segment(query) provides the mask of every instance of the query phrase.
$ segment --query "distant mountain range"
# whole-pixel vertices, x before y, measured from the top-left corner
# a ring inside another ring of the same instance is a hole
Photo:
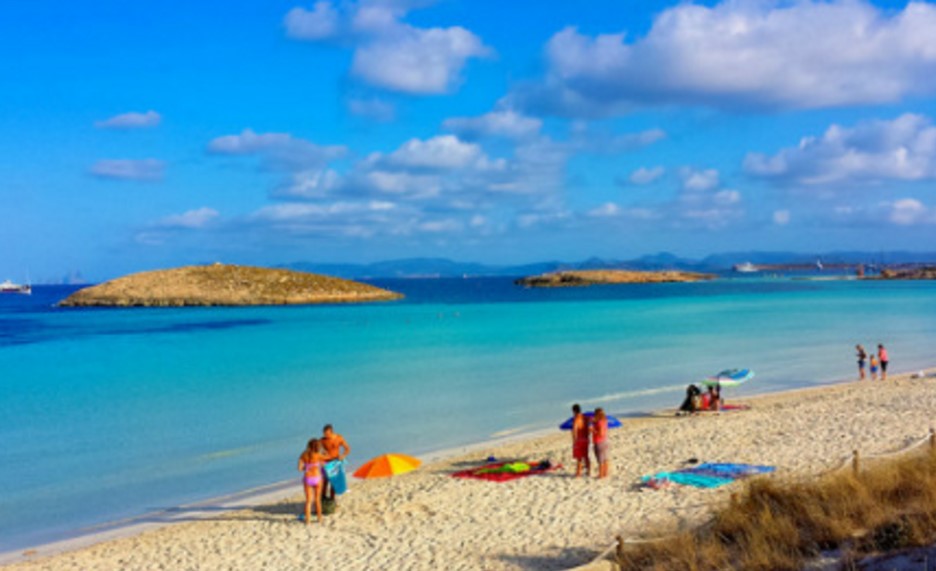
[[[347,264],[295,262],[278,266],[291,269],[349,278],[396,278],[490,276],[525,276],[561,270],[590,269],[630,269],[647,270],[674,269],[713,272],[729,271],[736,264],[747,262],[757,265],[814,264],[817,259],[828,265],[837,264],[865,264],[890,265],[920,263],[936,263],[936,252],[923,253],[902,251],[872,252],[851,251],[810,254],[791,252],[771,252],[750,251],[713,254],[701,259],[682,258],[667,251],[628,260],[618,260],[593,257],[579,262],[546,261],[520,265],[495,265],[455,261],[443,258],[412,258],[384,261],[367,264]]]

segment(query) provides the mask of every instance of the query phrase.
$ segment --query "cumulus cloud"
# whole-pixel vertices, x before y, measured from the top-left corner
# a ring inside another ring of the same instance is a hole
[[[489,56],[491,51],[478,36],[460,26],[421,28],[401,21],[410,10],[418,5],[412,3],[361,0],[338,5],[325,1],[317,2],[313,9],[293,8],[284,19],[287,35],[293,39],[318,42],[325,41],[345,43],[354,46],[351,74],[368,84],[389,90],[413,94],[438,94],[450,92],[458,85],[463,68],[469,59]]]
[[[394,120],[396,116],[396,108],[392,103],[374,98],[369,99],[348,99],[347,104],[348,109],[353,115],[380,122],[389,122]]]
[[[936,128],[926,116],[906,114],[890,121],[878,120],[862,122],[853,127],[830,126],[822,136],[803,138],[796,147],[784,149],[771,156],[758,153],[749,153],[744,162],[745,170],[750,174],[783,182],[792,182],[804,185],[825,185],[837,183],[873,183],[888,180],[915,181],[936,178]]]
[[[715,169],[707,169],[701,170],[690,167],[683,167],[680,171],[683,189],[687,191],[705,191],[710,190],[716,187],[720,184],[719,172]]]
[[[199,229],[205,227],[218,218],[220,214],[217,210],[207,207],[190,210],[180,214],[176,214],[168,216],[158,221],[156,225],[163,228],[190,229]]]
[[[665,168],[661,166],[651,167],[652,168],[641,167],[632,172],[627,179],[631,184],[640,185],[647,185],[661,178],[665,173]]]
[[[630,38],[624,33],[589,36],[569,26],[552,37],[545,48],[549,71],[544,81],[524,87],[517,94],[520,100],[558,114],[589,116],[624,112],[638,106],[673,104],[703,105],[728,109],[801,109],[896,102],[910,96],[936,94],[936,5],[913,1],[901,10],[882,10],[863,0],[803,1],[763,0],[726,0],[711,7],[687,2],[660,12],[645,37]]]
[[[884,204],[887,214],[887,219],[894,224],[902,226],[908,226],[920,224],[931,224],[936,223],[936,211],[928,207],[918,200],[911,198],[904,198],[893,202]]]
[[[157,181],[162,179],[164,175],[165,163],[160,160],[150,158],[148,159],[108,159],[100,160],[90,167],[89,172],[96,177],[106,179],[144,181]]]
[[[394,167],[426,169],[457,169],[479,164],[487,161],[486,156],[479,145],[462,141],[453,135],[441,135],[425,140],[414,138],[406,142],[399,148],[388,155],[374,154],[370,160]]]
[[[207,149],[209,153],[220,155],[257,155],[263,157],[270,167],[289,170],[319,166],[344,155],[347,150],[344,146],[321,146],[304,139],[295,137],[287,133],[257,133],[250,129],[246,129],[239,134],[220,136],[209,142]]]
[[[154,127],[159,125],[162,119],[161,115],[156,111],[150,110],[145,112],[130,112],[117,115],[104,120],[94,122],[97,129],[138,129]]]
[[[502,137],[510,139],[522,139],[537,135],[542,127],[542,119],[527,116],[514,110],[506,109],[489,112],[481,116],[471,117],[458,117],[446,119],[443,123],[443,128],[467,139],[477,139],[485,137]]]

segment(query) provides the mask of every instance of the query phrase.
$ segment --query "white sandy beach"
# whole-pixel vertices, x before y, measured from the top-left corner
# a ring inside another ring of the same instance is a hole
[[[202,512],[203,519],[178,523],[59,554],[45,555],[44,547],[5,568],[12,570],[293,569],[563,569],[589,562],[620,534],[634,538],[663,528],[702,522],[710,509],[741,485],[736,483],[713,491],[676,486],[661,490],[638,489],[635,485],[642,475],[682,467],[687,459],[775,465],[779,474],[816,474],[837,465],[855,449],[867,456],[897,450],[927,435],[936,415],[936,379],[910,379],[908,375],[896,375],[886,382],[851,383],[745,399],[751,410],[682,418],[660,415],[630,420],[611,434],[612,470],[609,480],[575,479],[568,432],[480,448],[469,454],[437,462],[395,479],[360,482],[340,502],[340,511],[321,525],[304,526],[295,519],[300,510],[298,482],[293,499],[236,511]],[[563,470],[504,483],[451,478],[452,471],[481,464],[490,453],[501,459],[549,460],[566,464]]]

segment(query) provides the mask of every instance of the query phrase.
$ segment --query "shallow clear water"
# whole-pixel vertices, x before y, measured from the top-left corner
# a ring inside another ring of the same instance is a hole
[[[686,384],[727,367],[752,367],[758,377],[735,394],[769,391],[854,376],[853,344],[886,342],[895,371],[933,365],[936,336],[936,282],[828,282],[752,279],[700,283],[527,290],[514,286],[508,278],[459,280],[384,280],[377,283],[407,294],[405,301],[382,304],[294,307],[151,309],[53,309],[52,304],[70,293],[70,288],[38,287],[32,297],[0,295],[0,551],[60,538],[86,526],[295,477],[295,460],[307,440],[329,421],[351,442],[353,464],[386,450],[419,454],[518,431],[550,428],[566,418],[571,402],[604,407],[617,414],[677,405]]]

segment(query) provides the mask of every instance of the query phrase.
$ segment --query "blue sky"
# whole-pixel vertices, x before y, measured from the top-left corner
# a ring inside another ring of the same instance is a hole
[[[691,257],[724,250],[934,250],[936,234],[936,3],[736,0],[702,3],[419,0],[194,3],[101,1],[90,4],[36,1],[7,3],[0,24],[0,121],[1,277],[51,277],[76,268],[93,280],[138,270],[209,261],[267,264],[295,261],[364,262],[397,257],[438,256],[494,263],[601,256],[623,258],[664,250]]]

